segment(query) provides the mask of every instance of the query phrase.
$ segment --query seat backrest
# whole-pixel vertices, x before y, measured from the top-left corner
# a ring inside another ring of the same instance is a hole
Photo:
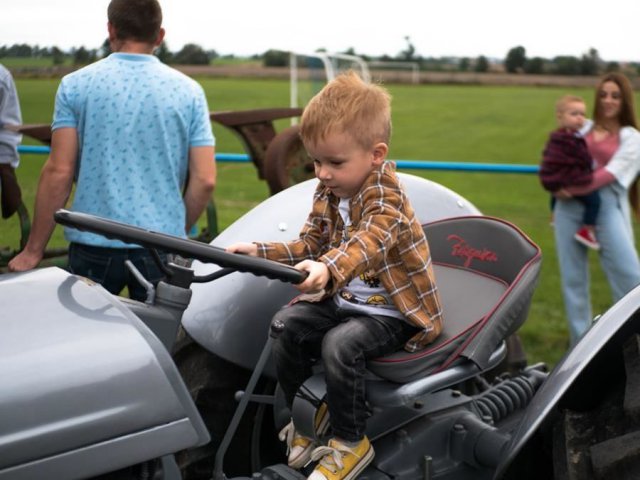
[[[369,362],[368,367],[374,373],[389,380],[404,383],[444,369],[464,358],[474,362],[481,370],[485,368],[490,357],[501,341],[519,328],[526,318],[536,282],[538,277],[541,257],[539,248],[519,229],[506,221],[491,217],[477,216],[444,219],[424,226],[430,248],[436,282],[442,302],[444,318],[443,331],[433,344],[420,352],[410,353],[402,351]]]
[[[434,263],[458,268],[489,276],[503,281],[510,285],[515,282],[525,266],[534,258],[540,255],[540,249],[519,229],[506,221],[491,217],[476,216],[447,219],[426,225],[424,230],[429,242],[432,259]]]

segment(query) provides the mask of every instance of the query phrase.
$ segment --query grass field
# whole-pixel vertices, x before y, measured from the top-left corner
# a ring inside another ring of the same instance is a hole
[[[522,87],[404,85],[388,85],[393,97],[393,136],[389,158],[470,162],[537,164],[549,131],[554,127],[553,106],[556,98],[566,92],[584,96],[589,107],[592,102],[592,90]],[[544,259],[540,284],[535,295],[530,317],[520,332],[531,362],[542,361],[554,364],[564,352],[568,343],[552,230],[549,224],[548,196],[541,188],[535,175],[446,172],[411,170],[410,172],[442,184],[464,196],[486,214],[500,217],[519,225],[542,249]],[[215,111],[288,106],[288,82],[278,80],[218,79],[199,79],[207,94],[210,109]],[[220,225],[223,229],[269,194],[265,183],[259,180],[252,164],[219,163],[218,186],[215,195]],[[46,123],[51,121],[55,91],[59,80],[37,79],[19,79],[17,83],[22,105],[24,123]],[[24,155],[18,173],[28,206],[32,208],[38,173],[45,158],[41,155]],[[596,256],[592,255],[592,293],[595,313],[601,313],[610,306],[609,290],[598,265]],[[222,126],[213,123],[218,152],[240,153],[244,150],[236,137]],[[19,234],[13,220],[4,222],[0,231],[0,245],[17,245]],[[51,245],[65,245],[61,233],[57,230]],[[281,128],[288,124],[283,121],[276,125]],[[25,138],[24,143],[37,143]]]

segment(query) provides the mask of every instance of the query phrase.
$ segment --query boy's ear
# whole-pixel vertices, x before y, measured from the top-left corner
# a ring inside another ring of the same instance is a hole
[[[387,144],[383,142],[380,142],[373,146],[373,164],[377,166],[382,164],[386,158],[389,148]]]

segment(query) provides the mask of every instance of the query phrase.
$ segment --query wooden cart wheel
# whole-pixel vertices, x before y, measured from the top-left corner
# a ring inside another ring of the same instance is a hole
[[[299,126],[292,126],[278,133],[270,143],[266,151],[264,166],[264,174],[272,195],[290,186],[314,177],[314,171],[313,162],[306,151],[299,136]]]

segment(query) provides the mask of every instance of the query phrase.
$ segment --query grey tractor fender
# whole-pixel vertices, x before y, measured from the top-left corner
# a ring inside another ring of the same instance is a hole
[[[517,461],[518,454],[522,451],[538,429],[550,419],[553,413],[578,384],[595,390],[602,379],[602,372],[613,374],[611,356],[620,352],[626,340],[633,335],[640,333],[640,285],[615,304],[601,316],[581,338],[577,344],[570,350],[565,355],[550,373],[526,409],[503,455],[502,460],[497,469],[494,478],[501,479],[512,463]]]
[[[254,367],[267,337],[269,323],[276,311],[299,293],[293,286],[278,281],[236,272],[209,284],[194,284],[192,300],[183,317],[183,326],[192,338],[206,349],[224,359],[247,369]],[[223,248],[235,242],[266,241],[286,241],[296,238],[311,208],[313,195],[318,180],[312,179],[293,186],[265,200],[236,221],[213,240],[212,244]],[[419,219],[423,224],[448,217],[480,214],[479,210],[468,201],[444,186],[414,175],[398,173]],[[218,266],[194,262],[194,269],[199,276],[219,270]],[[273,376],[273,371],[268,367],[267,374]]]

